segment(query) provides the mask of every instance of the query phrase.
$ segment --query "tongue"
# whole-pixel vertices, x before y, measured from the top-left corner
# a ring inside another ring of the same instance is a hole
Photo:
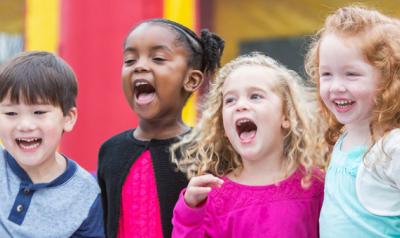
[[[137,96],[137,103],[140,104],[145,104],[150,103],[153,99],[155,95],[154,91],[153,93],[142,93]]]
[[[248,141],[255,137],[256,131],[254,130],[251,131],[243,132],[240,134],[240,139],[244,141]]]

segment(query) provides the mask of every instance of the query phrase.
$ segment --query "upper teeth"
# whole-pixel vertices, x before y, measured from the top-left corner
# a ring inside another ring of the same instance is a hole
[[[248,119],[239,119],[236,124],[238,124],[239,125],[243,123],[250,122],[250,120]]]
[[[38,138],[19,138],[18,140],[20,141],[31,142],[39,140]]]
[[[138,86],[148,84],[147,82],[139,81],[140,82],[136,82],[135,85],[136,86]]]
[[[352,101],[350,100],[335,100],[335,103],[339,105],[346,105],[352,103]]]

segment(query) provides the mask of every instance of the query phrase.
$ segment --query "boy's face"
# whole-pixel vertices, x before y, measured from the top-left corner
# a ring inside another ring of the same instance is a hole
[[[185,92],[184,83],[190,73],[187,61],[188,53],[183,44],[178,41],[176,33],[168,27],[161,24],[145,24],[141,25],[131,32],[126,41],[124,52],[124,61],[122,69],[122,75],[123,89],[127,100],[132,109],[138,114],[139,118],[146,120],[155,120],[168,117],[175,117],[180,114],[188,92]]]
[[[73,108],[64,116],[60,107],[48,104],[41,104],[27,105],[22,99],[18,104],[10,102],[10,98],[8,95],[0,104],[0,138],[5,148],[16,160],[20,166],[26,170],[34,170],[46,167],[50,163],[54,162],[56,151],[63,133],[63,131],[71,131],[76,120],[77,113],[76,108]]]

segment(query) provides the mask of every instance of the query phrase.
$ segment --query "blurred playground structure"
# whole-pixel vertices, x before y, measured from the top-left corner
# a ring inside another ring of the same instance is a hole
[[[125,36],[134,25],[145,19],[159,17],[175,20],[193,29],[208,28],[222,36],[227,41],[223,59],[224,63],[240,54],[255,50],[262,51],[276,58],[304,76],[303,65],[304,53],[307,47],[307,39],[321,26],[326,15],[339,7],[351,4],[354,1],[340,0],[219,0],[0,0],[0,64],[15,54],[24,50],[46,50],[60,55],[72,66],[78,78],[79,84],[78,109],[79,113],[78,122],[73,132],[65,134],[61,150],[91,172],[96,170],[98,149],[103,141],[112,135],[129,128],[136,127],[137,119],[125,101],[121,87],[120,70],[122,63],[122,45]],[[376,0],[374,1],[357,1],[367,6],[373,7],[387,14],[400,17],[400,0]],[[191,125],[195,124],[197,115],[197,104],[200,95],[194,95],[184,110],[184,120]]]

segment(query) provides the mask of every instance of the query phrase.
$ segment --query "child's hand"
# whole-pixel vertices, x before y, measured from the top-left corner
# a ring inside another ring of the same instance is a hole
[[[197,206],[206,199],[209,193],[212,189],[214,187],[221,187],[224,181],[221,179],[210,174],[206,174],[208,175],[204,175],[191,178],[187,187],[184,197],[184,199],[187,205],[193,208]]]

